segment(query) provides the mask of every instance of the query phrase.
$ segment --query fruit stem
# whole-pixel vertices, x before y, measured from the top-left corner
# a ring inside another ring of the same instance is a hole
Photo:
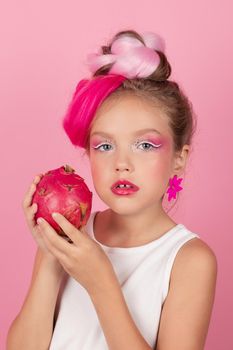
[[[75,171],[72,167],[67,164],[64,166],[64,168],[65,172],[70,173],[74,173]]]

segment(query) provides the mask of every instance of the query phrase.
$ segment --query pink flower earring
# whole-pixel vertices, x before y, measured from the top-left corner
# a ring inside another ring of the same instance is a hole
[[[174,175],[172,179],[171,177],[169,180],[169,187],[166,193],[168,193],[168,200],[169,202],[172,198],[176,199],[176,193],[181,190],[184,189],[180,186],[179,186],[183,178],[177,178],[177,175]]]

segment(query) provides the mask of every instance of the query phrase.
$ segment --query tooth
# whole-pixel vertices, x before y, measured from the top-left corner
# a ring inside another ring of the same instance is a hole
[[[118,187],[123,188],[131,188],[131,186],[129,185],[121,184],[119,185],[118,186]]]

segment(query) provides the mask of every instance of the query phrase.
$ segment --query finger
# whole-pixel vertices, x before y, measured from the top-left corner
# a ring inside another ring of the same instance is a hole
[[[29,188],[28,191],[27,191],[23,201],[23,209],[29,209],[27,208],[31,205],[32,197],[36,189],[36,185],[32,183]]]
[[[33,181],[33,183],[38,184],[43,176],[43,174],[39,174],[37,175],[36,175]]]
[[[46,220],[42,218],[38,218],[37,220],[37,224],[38,224],[41,230],[42,235],[44,235],[47,239],[49,243],[49,246],[53,254],[55,254],[56,250],[60,250],[59,251],[68,255],[72,252],[73,252],[73,245],[69,243],[64,239],[58,235],[58,234],[53,228]]]
[[[43,175],[44,174],[39,174],[37,175],[36,175],[28,190],[25,195],[24,199],[22,203],[23,209],[27,209],[31,204],[32,198],[34,193],[36,189],[36,185],[38,184],[41,179]]]
[[[83,233],[79,230],[72,224],[70,222],[68,219],[59,213],[56,212],[51,214],[54,220],[62,229],[65,233],[75,244],[81,242],[79,241],[84,239],[84,237]]]
[[[37,208],[38,208],[36,203],[35,203],[32,205],[27,209],[25,214],[27,221],[28,224],[30,229],[34,229],[37,225],[38,226],[35,219],[35,213],[37,212]]]
[[[54,247],[51,243],[46,234],[44,234],[44,230],[38,224],[38,230],[40,238],[43,242],[43,244],[47,250],[47,251],[53,255],[59,260],[62,265],[66,263],[67,263],[67,256],[62,252],[55,248]]]

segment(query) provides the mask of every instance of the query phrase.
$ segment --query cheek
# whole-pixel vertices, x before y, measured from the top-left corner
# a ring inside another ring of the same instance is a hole
[[[151,174],[152,178],[163,179],[168,177],[166,176],[169,176],[171,168],[172,160],[172,149],[171,144],[167,141],[168,142],[164,142],[162,147],[158,151],[154,157],[150,165],[151,167]]]
[[[109,173],[109,169],[108,171],[106,161],[104,163],[97,159],[93,157],[90,161],[91,166],[91,170],[93,181],[97,183],[106,182],[107,174]]]
[[[101,168],[100,164],[94,160],[91,160],[91,169],[93,176],[94,178],[95,176],[95,178],[100,176],[103,171],[103,168]]]
[[[160,159],[152,168],[150,172],[150,176],[148,180],[148,186],[163,187],[164,187],[168,180],[169,174],[169,169],[170,169],[169,165],[167,161],[163,159]]]

